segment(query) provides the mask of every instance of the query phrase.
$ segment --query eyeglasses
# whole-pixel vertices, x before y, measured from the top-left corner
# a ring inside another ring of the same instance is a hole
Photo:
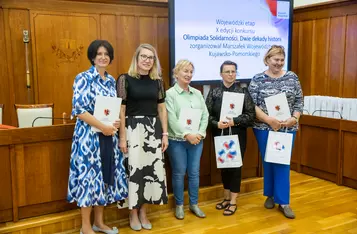
[[[144,54],[141,54],[140,57],[141,59],[145,61],[145,60],[154,61],[155,61],[156,57],[154,56],[148,56]]]
[[[236,71],[224,71],[221,73],[226,74],[235,74],[238,72]]]

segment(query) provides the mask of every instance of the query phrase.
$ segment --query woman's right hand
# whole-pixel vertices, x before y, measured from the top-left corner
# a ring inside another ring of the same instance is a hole
[[[200,141],[200,140],[197,136],[196,134],[187,134],[185,137],[186,140],[190,143],[194,145],[197,145]]]
[[[114,136],[117,131],[117,128],[112,125],[103,125],[101,129],[101,130],[103,134],[103,135],[108,136]]]
[[[218,123],[218,128],[220,129],[224,129],[229,127],[229,126],[228,122],[224,122],[220,121]]]
[[[120,138],[119,145],[121,152],[125,154],[128,152],[127,144],[127,140],[122,138]]]
[[[267,122],[272,128],[274,131],[278,131],[281,127],[281,121],[280,121],[273,117],[267,117],[269,118]]]

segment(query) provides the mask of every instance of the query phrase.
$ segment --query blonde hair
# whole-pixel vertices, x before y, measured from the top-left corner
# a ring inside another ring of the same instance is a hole
[[[161,68],[156,49],[151,45],[149,44],[141,44],[136,50],[132,58],[131,64],[128,71],[128,74],[133,77],[138,78],[140,77],[140,74],[138,72],[138,63],[139,55],[142,49],[146,49],[151,51],[154,55],[154,63],[152,67],[149,72],[149,75],[152,80],[161,79]]]
[[[194,71],[194,66],[192,62],[186,59],[182,59],[178,61],[173,70],[173,75],[175,79],[177,74],[181,69],[182,69],[187,66],[191,65]]]
[[[267,62],[268,59],[276,55],[283,55],[285,59],[285,51],[283,46],[276,45],[272,45],[270,49],[269,49],[265,55],[263,60],[265,65],[267,66],[268,65]]]

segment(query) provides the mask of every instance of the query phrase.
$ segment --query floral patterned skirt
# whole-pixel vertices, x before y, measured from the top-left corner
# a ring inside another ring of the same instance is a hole
[[[127,162],[129,197],[128,195],[129,209],[137,209],[144,204],[159,204],[157,205],[167,204],[168,200],[166,181],[166,175],[164,163],[164,158],[161,147],[162,129],[159,119],[155,117],[141,116],[130,116],[126,118],[126,133],[128,144]]]

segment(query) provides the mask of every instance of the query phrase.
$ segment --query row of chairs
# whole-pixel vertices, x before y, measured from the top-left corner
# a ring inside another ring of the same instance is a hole
[[[15,107],[17,115],[18,123],[18,127],[21,128],[39,126],[46,126],[53,125],[53,112],[54,104],[52,103],[50,104],[15,104]],[[0,103],[0,125],[2,125],[3,119],[4,109],[4,105]]]

